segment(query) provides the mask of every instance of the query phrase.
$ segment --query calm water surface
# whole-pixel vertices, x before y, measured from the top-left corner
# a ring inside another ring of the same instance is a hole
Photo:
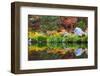
[[[87,43],[43,43],[39,42],[41,43],[36,43],[29,45],[28,52],[28,60],[47,60],[62,59],[72,59],[87,58],[88,56],[88,52]]]

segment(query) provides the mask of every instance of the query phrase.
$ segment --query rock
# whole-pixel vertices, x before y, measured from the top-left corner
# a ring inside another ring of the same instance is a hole
[[[82,30],[81,28],[77,27],[76,27],[74,31],[75,34],[81,36],[84,34],[85,34]]]

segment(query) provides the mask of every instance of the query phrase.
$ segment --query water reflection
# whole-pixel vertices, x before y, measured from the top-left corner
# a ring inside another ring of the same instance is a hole
[[[87,44],[88,43],[79,43],[81,44],[75,43],[37,43],[29,45],[28,58],[30,60],[46,60],[61,59],[72,59],[83,58],[87,58],[88,56],[87,51],[88,53]]]

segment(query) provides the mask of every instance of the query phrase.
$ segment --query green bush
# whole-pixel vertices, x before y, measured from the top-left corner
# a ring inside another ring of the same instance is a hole
[[[59,43],[66,42],[64,43],[70,42],[68,43],[72,42],[70,43],[83,42],[87,42],[88,38],[88,36],[87,35],[81,36],[80,36],[73,34],[69,34],[71,35],[68,35],[64,37],[60,35],[58,36],[51,35],[49,36],[41,36],[33,37],[32,40],[38,42],[44,42],[55,43]]]
[[[40,26],[42,31],[52,30],[56,30],[55,29],[57,30],[59,28],[58,21],[59,17],[57,16],[40,16],[40,23],[41,25]]]

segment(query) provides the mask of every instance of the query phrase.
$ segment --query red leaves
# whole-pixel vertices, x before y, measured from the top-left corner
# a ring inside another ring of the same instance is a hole
[[[67,17],[69,18],[65,18],[63,21],[64,24],[67,25],[72,25],[76,23],[77,22],[77,18],[73,17]]]

